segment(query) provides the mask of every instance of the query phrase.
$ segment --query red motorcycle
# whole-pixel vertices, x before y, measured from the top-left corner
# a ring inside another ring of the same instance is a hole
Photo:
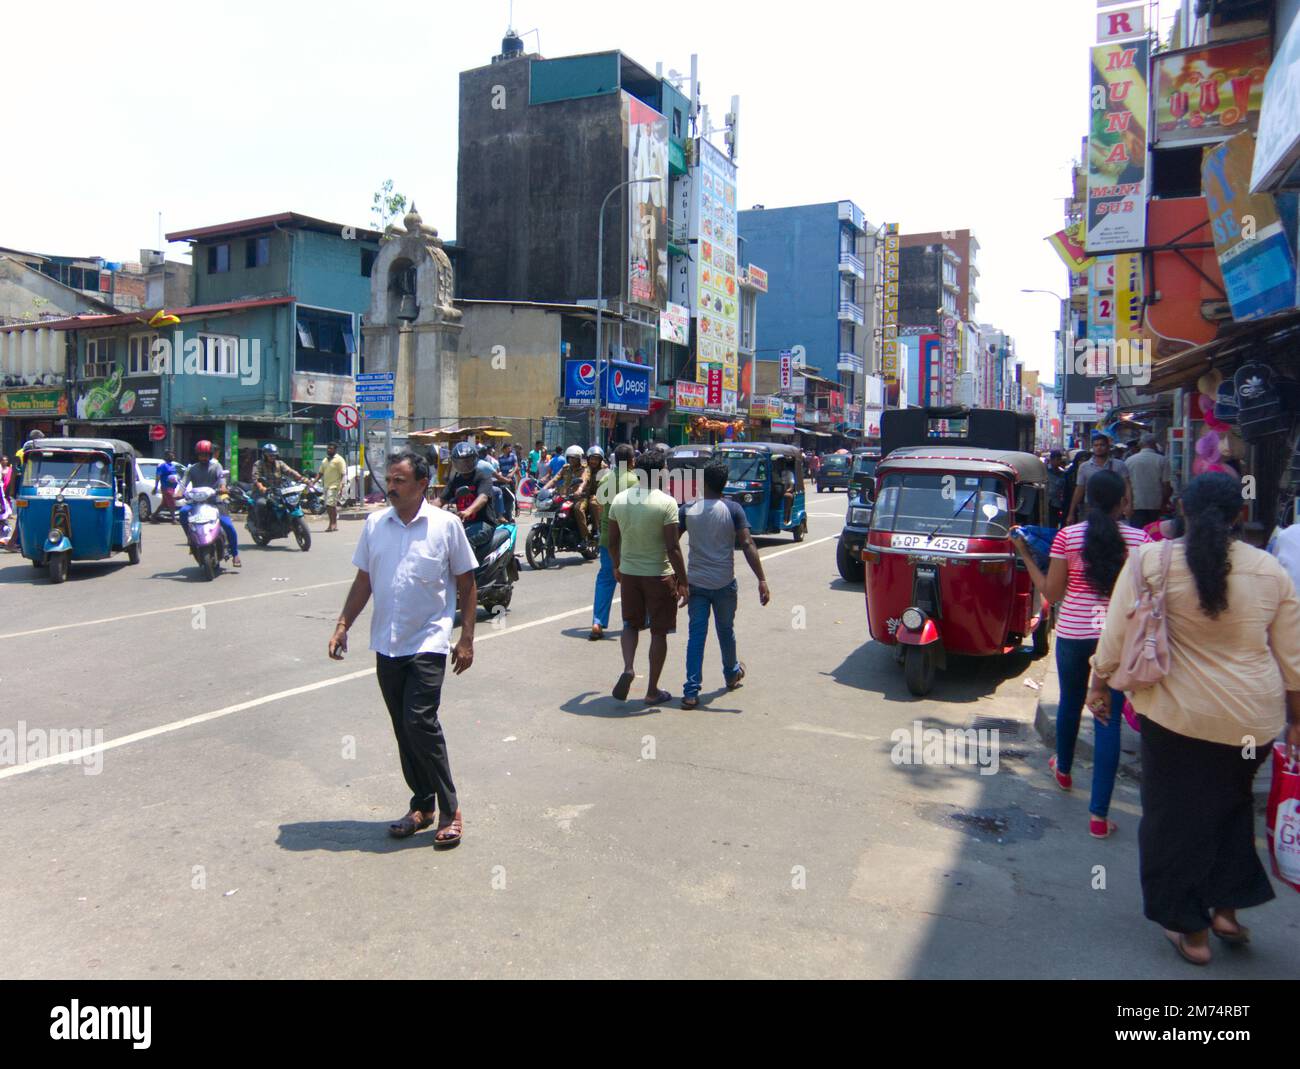
[[[525,543],[525,554],[531,569],[545,569],[555,565],[557,551],[577,551],[584,560],[594,560],[599,554],[599,541],[590,532],[586,541],[582,539],[574,510],[576,502],[571,498],[543,489],[538,492],[534,505],[534,511],[537,517]]]

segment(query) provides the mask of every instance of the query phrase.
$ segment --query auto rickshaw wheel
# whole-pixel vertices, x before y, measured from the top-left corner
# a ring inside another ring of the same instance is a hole
[[[138,565],[141,561],[141,542],[137,540],[127,548],[127,554],[128,560],[131,565]]]
[[[1051,634],[1054,623],[1055,606],[1044,609],[1040,618],[1039,624],[1033,634],[1033,658],[1038,659],[1046,656],[1050,648]]]
[[[936,664],[935,652],[932,645],[924,646],[907,646],[904,658],[904,678],[909,691],[916,696],[923,696],[929,693],[933,686]]]
[[[55,584],[63,583],[67,578],[69,566],[68,553],[58,553],[50,556],[48,560],[48,570],[50,581]]]
[[[793,531],[793,538],[794,542],[801,542],[807,533],[807,520],[806,516]]]
[[[860,559],[855,561],[849,554],[845,543],[841,540],[838,544],[837,551],[837,566],[841,578],[847,582],[854,583],[862,583],[865,578],[865,566]]]

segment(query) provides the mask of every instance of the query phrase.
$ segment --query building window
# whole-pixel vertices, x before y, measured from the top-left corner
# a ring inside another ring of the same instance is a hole
[[[249,238],[245,245],[245,268],[253,268],[269,264],[269,236]]]
[[[850,323],[840,323],[840,329],[839,352],[844,353],[854,352],[854,326]]]
[[[238,339],[232,336],[201,334],[199,338],[200,346],[200,362],[197,374],[224,376],[234,376],[237,370]]]
[[[351,376],[356,348],[353,317],[349,314],[299,307],[297,311],[297,330],[298,342],[296,350],[295,371]]]
[[[361,275],[367,278],[371,277],[374,263],[378,253],[374,250],[366,248],[361,248],[360,253]]]
[[[116,360],[117,338],[94,338],[87,341],[83,379],[87,380],[110,377],[116,369]]]
[[[230,244],[226,244],[212,245],[207,247],[207,270],[209,274],[230,272]]]
[[[152,347],[157,338],[158,334],[137,334],[129,337],[127,345],[127,365],[126,374],[130,376],[151,374],[156,373],[153,367]]]
[[[751,351],[755,348],[754,331],[755,327],[756,297],[754,293],[744,289],[741,295],[740,322],[741,335],[740,340],[740,348]]]

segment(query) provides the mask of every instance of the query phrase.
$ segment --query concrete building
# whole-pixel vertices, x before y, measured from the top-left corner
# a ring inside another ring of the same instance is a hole
[[[818,438],[823,449],[836,434],[844,440],[863,436],[865,377],[880,372],[876,262],[877,234],[856,203],[843,201],[775,208],[758,207],[737,213],[746,254],[765,266],[770,289],[763,308],[763,344],[755,350],[759,368],[778,363],[783,351],[802,356],[807,372],[798,378],[828,388],[805,407],[808,438]]]

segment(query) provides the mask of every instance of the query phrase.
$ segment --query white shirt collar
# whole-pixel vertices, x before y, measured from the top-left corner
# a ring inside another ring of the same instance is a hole
[[[422,519],[429,520],[433,514],[434,508],[426,498],[409,524],[403,523],[394,506],[390,506],[388,518],[400,527],[409,528],[414,526]]]

